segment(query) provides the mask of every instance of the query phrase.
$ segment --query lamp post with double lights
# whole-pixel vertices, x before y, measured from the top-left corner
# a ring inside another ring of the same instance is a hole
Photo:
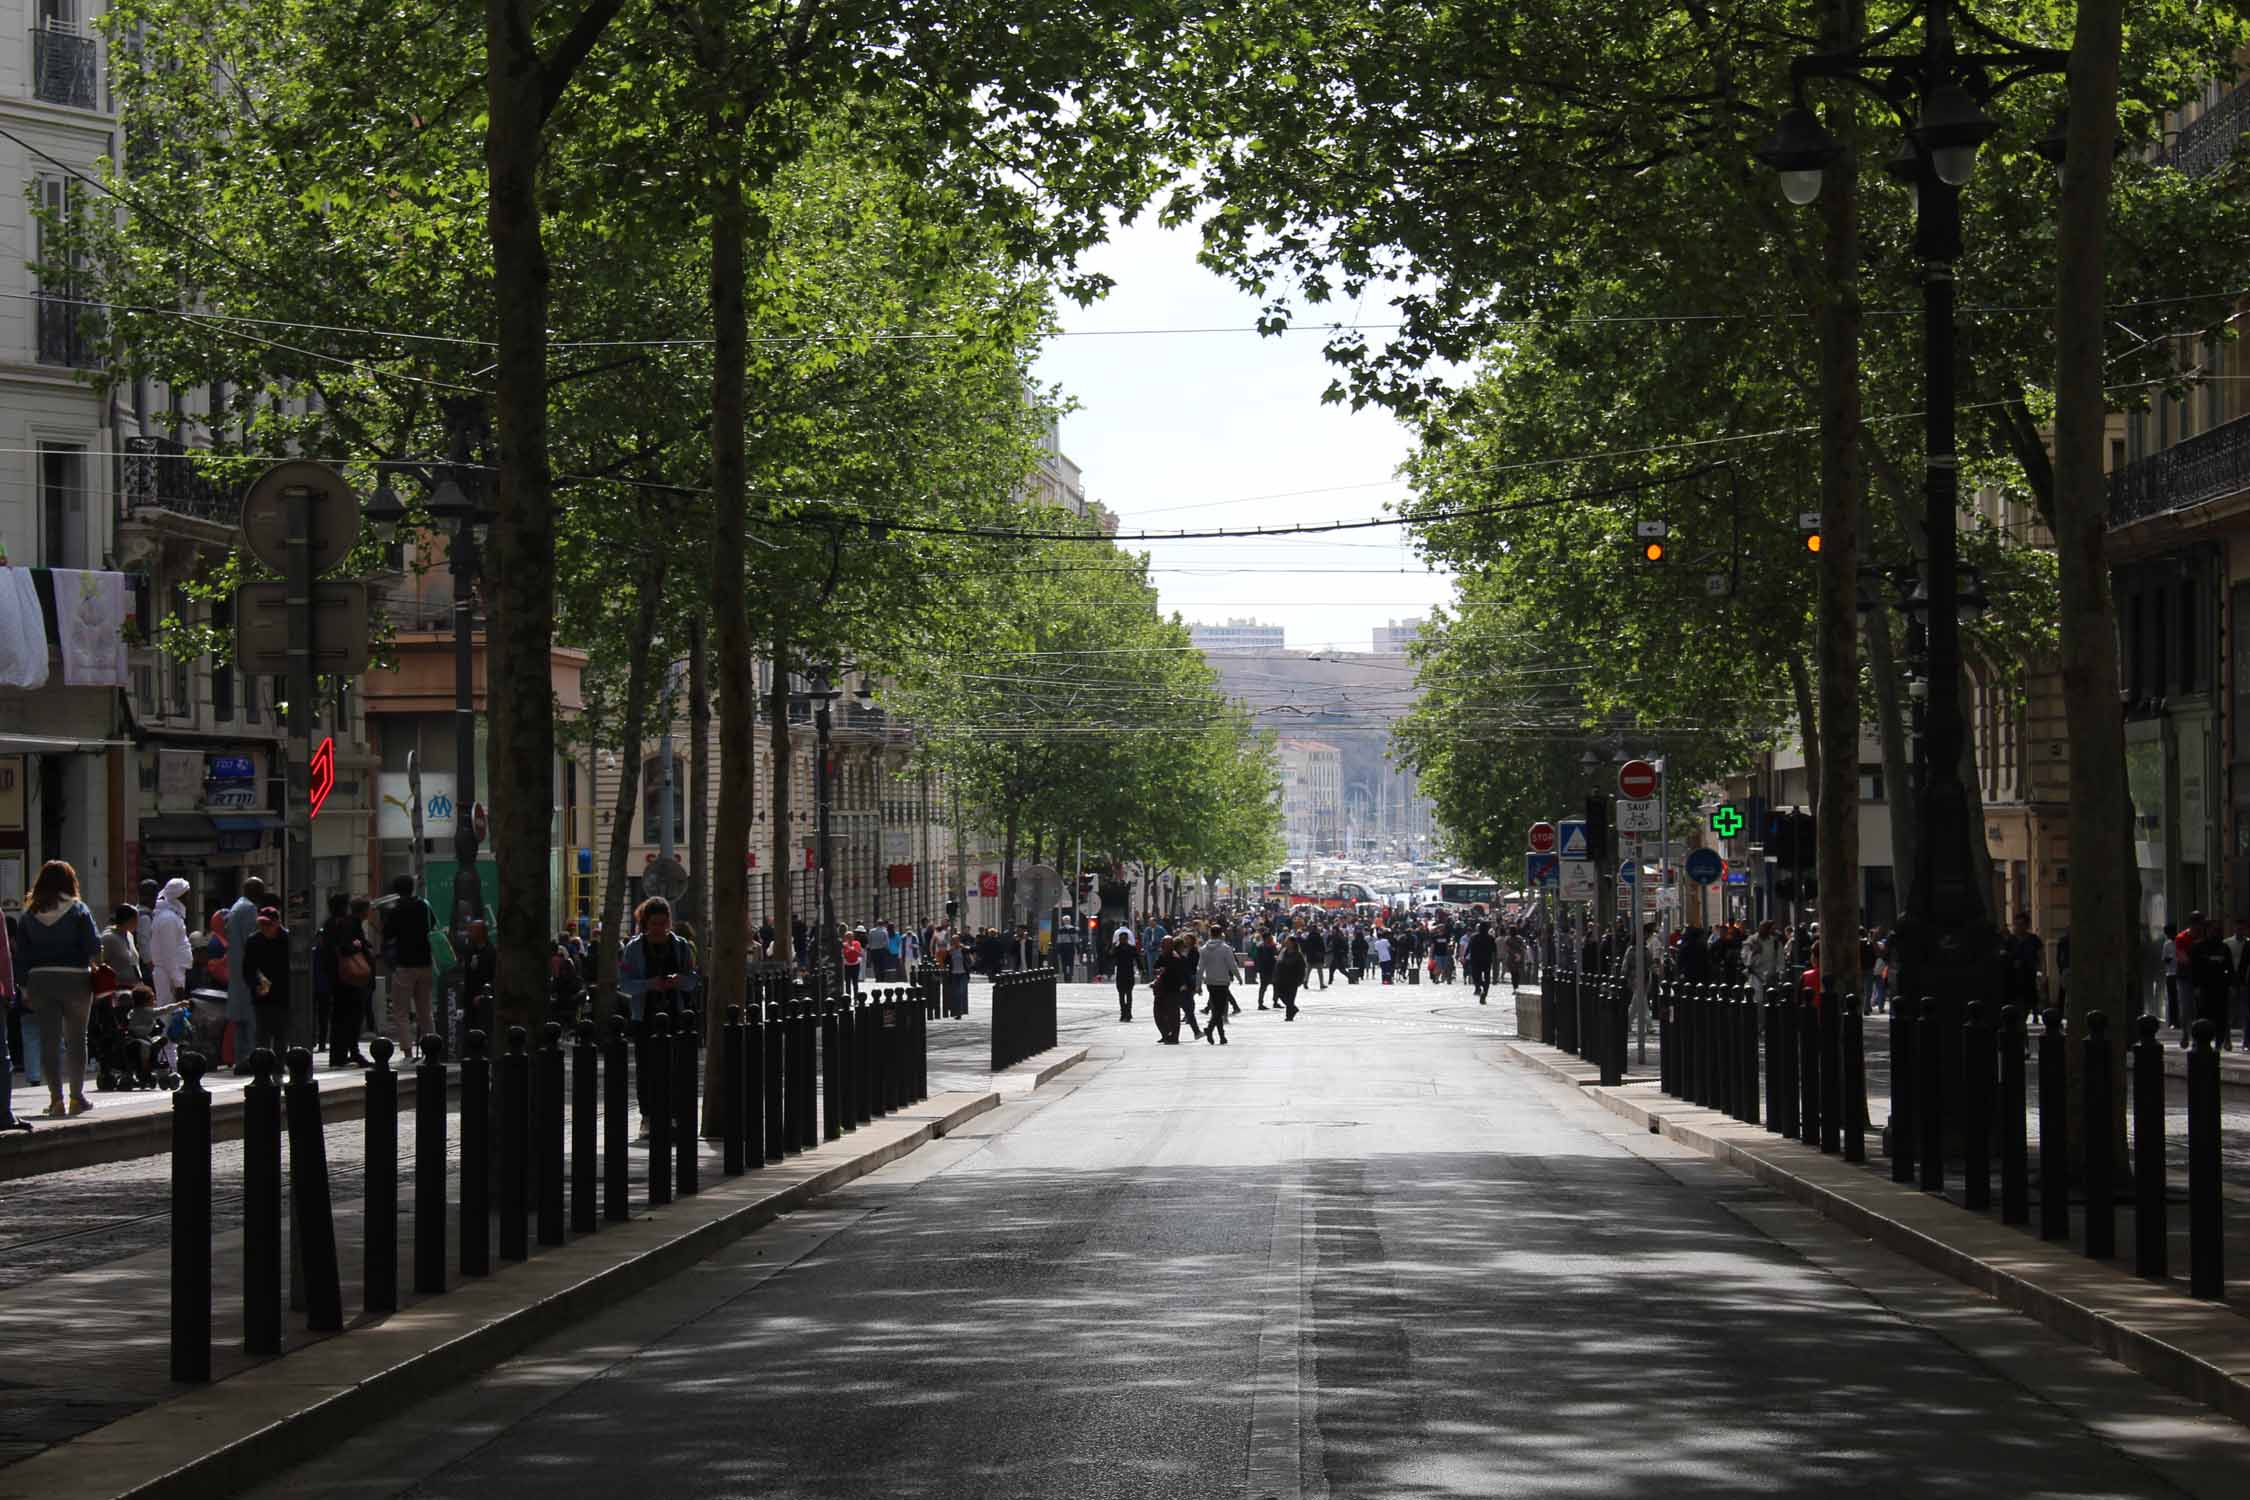
[[[1889,168],[1913,190],[1924,314],[1926,556],[1921,561],[1921,613],[1929,687],[1919,792],[1919,834],[1906,915],[1899,936],[1903,991],[1937,1000],[1943,1035],[1957,1039],[1968,1001],[1998,988],[1998,933],[1973,869],[1967,790],[1958,769],[1967,731],[1962,709],[1957,529],[1960,485],[1955,441],[1955,292],[1952,264],[1961,253],[1960,190],[1973,176],[1978,148],[1999,129],[1985,108],[1999,93],[2028,78],[2065,72],[2067,52],[2015,42],[1985,27],[1953,0],[1923,0],[1908,15],[1849,50],[1802,55],[1791,63],[1793,103],[1757,157],[1779,172],[1785,197],[1802,207],[1819,197],[1824,170],[1844,153],[1804,101],[1806,85],[1820,78],[1853,83],[1888,104],[1904,126],[1905,147]],[[1919,45],[1898,46],[1918,22]],[[1956,26],[1970,38],[1969,51],[1956,42]]]

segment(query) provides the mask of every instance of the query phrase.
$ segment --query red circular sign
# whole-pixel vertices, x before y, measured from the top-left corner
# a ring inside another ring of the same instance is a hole
[[[1619,787],[1622,797],[1633,800],[1645,800],[1656,795],[1659,781],[1658,772],[1649,762],[1637,759],[1626,762],[1619,770]]]
[[[1527,846],[1531,852],[1543,854],[1553,852],[1556,846],[1556,830],[1552,823],[1541,821],[1530,826],[1527,836]]]

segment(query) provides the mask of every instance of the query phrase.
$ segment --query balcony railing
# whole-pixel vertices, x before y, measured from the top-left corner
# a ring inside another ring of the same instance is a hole
[[[42,293],[37,296],[37,358],[39,363],[78,368],[94,364],[92,341],[88,331],[89,309],[81,300],[56,294]]]
[[[2110,474],[2110,524],[2120,525],[2250,490],[2250,416],[2221,425],[2119,469]]]
[[[2217,103],[2182,130],[2160,154],[2159,161],[2193,177],[2202,177],[2220,168],[2230,159],[2240,139],[2250,127],[2250,84],[2236,86]]]
[[[175,440],[163,437],[130,436],[124,439],[123,499],[126,510],[163,510],[233,526],[240,521],[241,498],[238,489],[217,485],[199,473],[185,448]]]
[[[39,28],[32,31],[32,86],[35,99],[48,103],[89,110],[99,108],[97,55],[95,39],[62,30]]]

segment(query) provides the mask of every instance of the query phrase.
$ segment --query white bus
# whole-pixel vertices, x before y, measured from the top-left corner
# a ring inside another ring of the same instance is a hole
[[[1437,888],[1439,902],[1449,907],[1460,908],[1480,907],[1489,912],[1497,906],[1500,890],[1496,880],[1465,873],[1455,873],[1440,877]]]

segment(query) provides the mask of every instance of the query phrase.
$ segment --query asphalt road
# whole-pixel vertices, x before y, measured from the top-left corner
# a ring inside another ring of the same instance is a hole
[[[1427,995],[1362,988],[1315,995],[1298,1023],[1252,1012],[1236,1019],[1230,1047],[1159,1047],[1148,1024],[1080,1023],[1100,1044],[1088,1065],[462,1388],[440,1394],[313,1463],[267,1480],[253,1495],[595,1496],[1012,1497],[1649,1495],[2226,1495],[2250,1462],[2250,1435],[1787,1207],[1737,1175],[1641,1134],[1557,1084],[1505,1062],[1482,1017],[1430,1016]]]

